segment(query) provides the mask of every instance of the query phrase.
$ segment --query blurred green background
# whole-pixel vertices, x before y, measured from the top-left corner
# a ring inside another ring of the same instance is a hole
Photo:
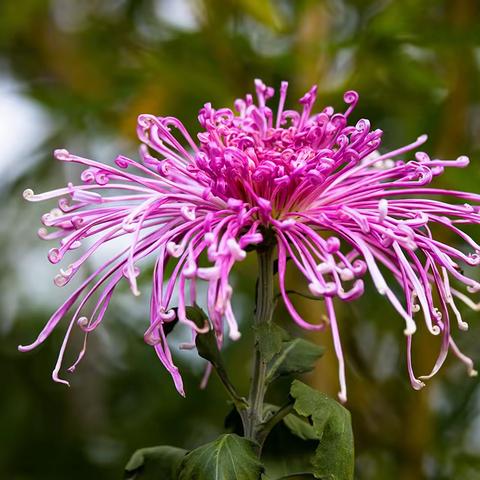
[[[283,0],[279,1],[231,0],[1,0],[0,5],[0,313],[0,479],[118,479],[132,450],[144,446],[166,443],[189,448],[214,438],[223,428],[223,417],[229,410],[216,377],[203,392],[197,388],[204,368],[193,353],[175,354],[186,379],[187,399],[180,398],[151,348],[141,341],[148,314],[148,279],[138,300],[125,289],[117,293],[104,325],[92,336],[87,358],[72,378],[71,388],[53,383],[50,376],[64,331],[62,326],[40,349],[28,354],[17,353],[16,344],[30,341],[66,294],[50,282],[56,270],[45,258],[50,245],[36,238],[40,215],[55,204],[25,204],[20,195],[25,187],[44,190],[78,179],[78,171],[55,162],[50,154],[57,146],[107,162],[121,152],[136,156],[135,122],[139,112],[178,116],[195,132],[197,112],[206,100],[223,107],[252,89],[256,76],[276,87],[282,79],[290,81],[290,105],[315,82],[319,87],[318,109],[328,104],[343,109],[342,94],[346,89],[358,89],[361,98],[353,119],[367,116],[375,127],[385,130],[383,149],[406,144],[423,132],[431,137],[425,148],[433,155],[452,158],[465,153],[473,160],[467,170],[452,170],[437,182],[447,187],[480,191],[480,5],[478,0]],[[373,292],[353,304],[338,306],[347,358],[349,401],[356,437],[358,480],[471,480],[480,479],[480,382],[469,377],[453,358],[424,391],[414,392],[407,381],[403,321]],[[252,341],[249,330],[254,279],[254,259],[249,259],[236,270],[235,301],[245,336],[225,351],[232,375],[242,390],[246,390],[249,373],[248,357]],[[337,390],[336,364],[328,332],[311,337],[328,348],[308,382],[334,396]],[[480,363],[479,313],[463,312],[471,331],[455,335],[464,350]],[[437,340],[421,332],[415,338],[415,360],[418,371],[428,371],[438,345]],[[298,302],[298,308],[313,319],[321,315],[321,303]],[[285,312],[279,307],[278,316],[286,324]],[[290,282],[299,281],[292,271]]]

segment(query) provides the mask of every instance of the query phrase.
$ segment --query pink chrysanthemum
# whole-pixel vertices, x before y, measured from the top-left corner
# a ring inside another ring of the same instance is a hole
[[[266,104],[275,91],[256,80],[257,105],[250,94],[236,101],[234,111],[226,108],[216,110],[207,102],[198,116],[202,130],[196,142],[177,118],[141,115],[138,120],[141,163],[119,155],[112,166],[79,157],[61,149],[54,152],[57,160],[80,163],[86,167],[81,176],[83,183],[37,195],[27,189],[23,197],[33,202],[59,197],[59,207],[41,217],[45,226],[55,229],[50,233],[43,227],[39,232],[41,239],[60,239],[60,246],[49,251],[49,260],[55,264],[87,238],[93,237],[79,258],[57,274],[55,284],[63,287],[100,247],[119,237],[127,237],[128,245],[88,276],[53,315],[32,345],[18,347],[23,351],[31,350],[44,341],[69,310],[73,311],[53,376],[54,380],[67,383],[58,376],[68,338],[76,325],[89,335],[102,321],[116,286],[125,278],[137,296],[138,261],[151,256],[155,261],[150,309],[150,325],[145,333],[145,341],[154,347],[165,368],[171,373],[178,391],[183,394],[182,378],[173,362],[163,327],[176,318],[172,307],[177,307],[178,320],[191,328],[193,334],[213,328],[221,344],[226,326],[230,339],[237,340],[240,335],[231,304],[232,288],[229,282],[233,266],[247,256],[246,249],[275,240],[278,253],[278,284],[285,306],[296,323],[309,330],[323,329],[326,323],[308,324],[295,310],[285,288],[286,263],[290,259],[307,280],[310,293],[323,298],[339,363],[340,400],[346,400],[344,364],[333,299],[350,301],[362,295],[365,286],[361,278],[368,272],[378,292],[386,297],[404,320],[410,381],[417,390],[438,371],[450,349],[467,365],[470,374],[476,374],[471,360],[459,351],[451,335],[450,310],[454,315],[461,330],[468,329],[453,300],[458,299],[474,309],[480,309],[462,290],[451,287],[451,279],[471,293],[480,290],[480,283],[464,274],[460,264],[476,266],[480,261],[480,246],[458,226],[480,223],[480,209],[466,202],[479,202],[477,194],[428,187],[434,177],[443,173],[445,167],[465,167],[469,159],[463,156],[453,161],[430,159],[426,153],[417,152],[412,160],[397,160],[426,141],[426,135],[406,147],[384,154],[378,154],[382,131],[372,129],[365,118],[351,126],[346,123],[359,98],[353,90],[343,95],[348,107],[345,113],[337,113],[329,106],[319,113],[311,113],[316,96],[316,86],[300,99],[301,112],[284,109],[288,83],[282,82],[276,115]],[[432,334],[442,336],[441,351],[431,373],[418,378],[413,373],[410,350],[417,311]],[[208,282],[207,304],[210,323],[200,328],[186,316],[186,305],[195,303],[197,280]],[[467,254],[432,237],[432,225],[450,230],[473,250]],[[395,280],[395,288],[386,282],[382,270]],[[69,371],[73,370],[85,351],[85,346]],[[457,203],[445,203],[441,197],[447,196]],[[81,314],[90,301],[89,316]],[[166,274],[167,263],[173,263],[173,269]]]

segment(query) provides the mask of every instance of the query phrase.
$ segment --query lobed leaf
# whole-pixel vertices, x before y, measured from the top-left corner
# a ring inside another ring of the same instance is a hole
[[[297,380],[292,383],[290,394],[295,399],[294,408],[297,413],[310,421],[319,443],[312,460],[314,477],[326,480],[353,480],[354,470],[354,444],[350,413],[336,401]]]
[[[226,434],[221,436],[215,441],[202,446],[192,451],[185,456],[180,467],[178,480],[259,480],[264,470],[263,466],[258,459],[255,452],[256,443],[234,434]]]

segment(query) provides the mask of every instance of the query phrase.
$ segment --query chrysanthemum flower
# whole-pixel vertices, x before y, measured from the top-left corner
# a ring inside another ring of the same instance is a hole
[[[86,167],[81,176],[82,183],[42,194],[26,190],[23,197],[33,202],[60,197],[57,208],[41,217],[45,227],[38,232],[43,240],[60,239],[60,246],[49,251],[49,260],[56,264],[90,237],[81,255],[54,278],[59,288],[69,282],[84,264],[99,248],[122,236],[129,243],[88,276],[53,315],[32,345],[18,347],[24,352],[42,344],[63,317],[71,318],[53,375],[54,380],[67,383],[58,377],[65,349],[73,328],[81,328],[86,336],[101,324],[117,284],[127,280],[134,295],[138,295],[139,261],[150,256],[155,262],[150,308],[150,321],[144,340],[155,348],[159,358],[171,375],[179,392],[183,394],[182,380],[166,341],[165,327],[176,318],[195,334],[213,328],[221,344],[225,332],[235,341],[240,335],[231,305],[232,289],[229,281],[233,266],[247,256],[247,250],[274,239],[278,254],[278,286],[287,309],[295,323],[308,330],[324,329],[326,322],[308,323],[295,310],[285,285],[287,259],[304,275],[312,295],[323,298],[339,364],[340,400],[346,400],[344,362],[333,300],[352,301],[364,293],[363,275],[369,274],[377,291],[388,300],[405,323],[410,381],[418,389],[439,370],[450,350],[465,363],[471,376],[475,374],[471,360],[459,351],[452,337],[452,329],[466,330],[455,299],[478,311],[479,307],[462,291],[475,292],[480,289],[480,282],[465,275],[461,265],[478,266],[480,246],[459,228],[464,224],[480,223],[479,194],[427,187],[447,167],[466,167],[469,159],[463,156],[451,161],[432,159],[424,152],[409,154],[427,140],[424,135],[409,145],[380,155],[381,130],[372,130],[366,118],[348,126],[348,118],[359,98],[355,91],[344,94],[347,110],[338,114],[329,106],[319,113],[312,113],[317,91],[315,86],[300,99],[301,110],[285,110],[287,82],[281,84],[276,114],[266,104],[275,91],[256,80],[257,105],[251,95],[236,101],[233,109],[215,109],[207,102],[198,115],[201,131],[195,141],[177,118],[141,115],[138,120],[141,163],[119,155],[114,166],[79,157],[64,150],[54,151],[57,160],[78,163]],[[410,350],[418,319],[424,322],[431,334],[442,337],[440,354],[430,373],[417,378],[413,371]],[[208,282],[206,299],[210,323],[200,327],[187,317],[185,306],[197,302],[197,281]],[[449,231],[470,248],[470,254],[434,238],[432,230],[435,226]],[[456,319],[455,327],[450,321],[451,311]]]

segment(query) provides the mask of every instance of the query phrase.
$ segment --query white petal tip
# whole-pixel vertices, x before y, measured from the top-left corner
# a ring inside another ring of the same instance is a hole
[[[341,403],[344,404],[347,402],[347,397],[346,393],[342,392],[339,392],[338,394],[338,398]]]
[[[425,383],[419,380],[415,380],[415,382],[411,384],[413,388],[418,391],[424,388],[426,385]]]
[[[60,383],[66,385],[68,387],[70,387],[70,383],[68,381],[61,379],[55,375],[52,375],[53,380],[57,383]]]
[[[34,196],[34,191],[31,189],[25,189],[22,195],[25,200],[31,200]]]
[[[409,336],[411,336],[416,332],[417,328],[415,324],[411,324],[413,325],[408,325],[404,330],[404,335]]]
[[[430,331],[432,334],[436,336],[440,334],[441,332],[441,330],[439,326],[435,325],[433,326],[432,327]]]
[[[241,333],[239,332],[231,332],[229,333],[229,337],[232,341],[236,341],[240,339],[241,337]]]
[[[57,149],[55,150],[54,151],[54,157],[59,160],[69,160],[70,158],[70,154],[68,150],[64,149]]]

